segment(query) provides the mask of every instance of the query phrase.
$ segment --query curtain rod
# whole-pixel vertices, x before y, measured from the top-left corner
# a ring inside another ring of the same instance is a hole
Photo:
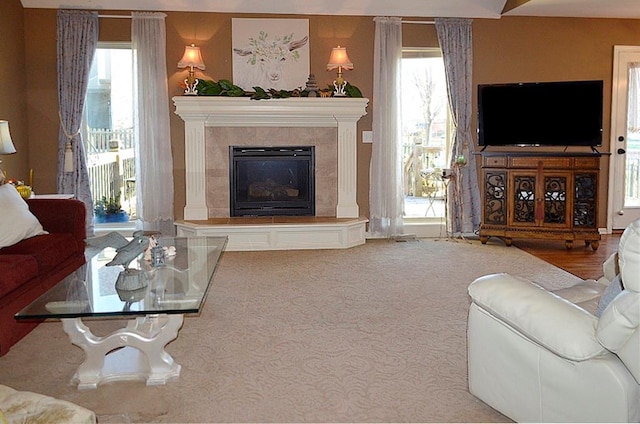
[[[98,15],[99,18],[117,18],[126,19],[130,19],[133,17],[130,15]]]
[[[98,15],[99,18],[113,18],[128,19],[132,19],[131,15]],[[427,25],[431,24],[431,25],[436,23],[433,21],[401,21],[402,24],[427,24]]]
[[[404,20],[400,22],[403,24],[420,24],[431,25],[435,24],[435,21],[404,21]]]

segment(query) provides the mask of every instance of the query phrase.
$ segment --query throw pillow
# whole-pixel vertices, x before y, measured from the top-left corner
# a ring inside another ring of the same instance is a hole
[[[38,220],[30,211],[26,203],[12,184],[4,184],[0,186],[0,248],[13,245],[24,239],[43,234],[47,234]]]
[[[595,316],[600,317],[603,312],[609,304],[623,289],[622,281],[619,274],[618,274],[607,287],[603,292],[600,298],[598,305],[594,314]]]

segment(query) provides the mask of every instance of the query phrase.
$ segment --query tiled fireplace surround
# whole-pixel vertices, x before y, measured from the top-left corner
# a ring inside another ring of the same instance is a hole
[[[357,122],[366,112],[367,99],[336,98],[298,98],[263,100],[257,101],[243,98],[181,96],[173,98],[177,113],[185,122],[185,136],[186,204],[184,210],[184,220],[176,222],[178,235],[229,235],[227,250],[252,250],[346,248],[365,243],[366,219],[360,217],[356,199],[357,139],[356,134]],[[316,217],[291,217],[229,218],[229,146],[297,146],[316,145]]]
[[[254,146],[258,147],[277,146],[315,146],[316,217],[335,217],[337,204],[337,146],[335,142],[337,136],[335,128],[304,128],[286,127],[282,128],[258,127],[207,127],[205,133],[206,187],[206,195],[208,211],[208,216],[212,218],[222,218],[229,217],[230,204],[229,181],[229,146],[238,146],[243,147]]]

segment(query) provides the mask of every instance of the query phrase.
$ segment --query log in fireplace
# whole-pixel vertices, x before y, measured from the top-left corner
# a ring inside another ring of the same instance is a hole
[[[315,216],[315,152],[313,146],[271,147],[246,147],[230,146],[230,216]]]

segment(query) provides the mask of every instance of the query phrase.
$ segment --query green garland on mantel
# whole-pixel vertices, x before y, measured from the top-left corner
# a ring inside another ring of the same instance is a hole
[[[249,97],[253,100],[274,99],[296,97],[308,97],[309,92],[306,90],[296,89],[291,91],[270,89],[266,90],[261,87],[252,87],[255,91],[249,92],[227,80],[222,79],[218,81],[210,80],[199,80],[196,87],[199,96],[216,96],[239,97]],[[359,98],[363,97],[359,88],[346,82],[345,91],[348,97]],[[330,93],[334,89],[331,86],[327,89]]]

